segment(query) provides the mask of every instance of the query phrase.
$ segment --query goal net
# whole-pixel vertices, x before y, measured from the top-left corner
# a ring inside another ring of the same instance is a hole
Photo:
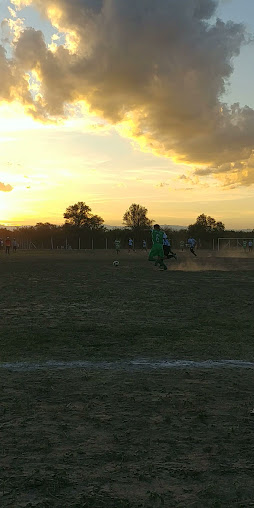
[[[254,238],[229,238],[226,237],[222,238],[218,238],[218,251],[227,249],[228,250],[249,250],[250,247],[254,249]],[[252,247],[248,244],[252,243]]]

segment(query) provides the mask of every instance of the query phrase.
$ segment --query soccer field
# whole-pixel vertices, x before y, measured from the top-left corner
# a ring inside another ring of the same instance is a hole
[[[120,264],[117,268],[112,265],[116,255],[110,251],[88,252],[30,252],[7,256],[2,253],[0,260],[1,294],[1,361],[41,360],[124,359],[130,358],[215,359],[225,358],[254,360],[253,339],[254,327],[253,304],[254,258],[231,258],[211,257],[206,253],[196,259],[187,252],[177,254],[180,260],[167,263],[170,269],[165,273],[154,268],[153,264],[148,262],[146,253],[123,253],[119,255]]]
[[[254,362],[253,338],[254,334],[253,294],[254,256],[200,252],[198,258],[192,258],[189,252],[178,253],[178,261],[169,262],[169,271],[161,272],[148,262],[146,253],[120,253],[118,267],[112,266],[116,255],[110,251],[79,251],[21,252],[8,256],[1,252],[0,259],[1,296],[1,355],[0,374],[2,383],[1,424],[2,443],[0,505],[15,507],[72,507],[121,508],[134,507],[241,507],[253,506],[254,479],[253,452],[254,418],[249,414],[254,405],[253,366],[223,367],[204,364],[178,364],[178,368],[165,367],[162,362],[183,360],[199,362],[229,360]]]

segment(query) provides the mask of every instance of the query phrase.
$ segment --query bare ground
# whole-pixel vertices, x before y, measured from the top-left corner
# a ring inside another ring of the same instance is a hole
[[[120,268],[113,268],[114,253],[43,252],[25,253],[18,252],[16,257],[1,255],[0,267],[1,287],[0,297],[1,327],[0,341],[1,362],[26,362],[30,365],[50,361],[89,361],[90,368],[32,370],[27,372],[0,368],[1,388],[0,506],[16,508],[81,507],[109,508],[204,507],[253,507],[254,477],[253,448],[253,368],[192,369],[189,364],[180,369],[92,369],[93,362],[118,362],[176,360],[202,361],[233,360],[253,362],[254,313],[253,306],[254,257],[200,252],[197,259],[191,258],[189,253],[180,253],[178,262],[169,264],[169,272],[157,272],[142,253],[132,254],[120,253]]]
[[[253,506],[254,480],[253,451],[254,417],[249,413],[253,406],[253,371],[217,370],[158,371],[129,373],[106,371],[87,372],[78,370],[28,373],[1,373],[2,396],[1,413],[1,474],[0,505],[6,507],[104,507],[205,507],[244,507]]]

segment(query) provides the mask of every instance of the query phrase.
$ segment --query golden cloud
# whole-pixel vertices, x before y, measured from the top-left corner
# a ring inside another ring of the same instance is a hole
[[[13,187],[9,184],[7,184],[7,185],[1,182],[0,183],[0,191],[3,192],[9,192],[13,190]]]
[[[21,33],[15,46],[13,59],[10,63],[2,56],[0,66],[5,76],[5,85],[0,85],[0,93],[11,101],[13,93],[29,106],[29,111],[34,117],[44,121],[64,117],[66,104],[84,101],[89,105],[90,111],[112,124],[118,125],[123,134],[136,140],[142,148],[172,158],[177,162],[202,165],[204,169],[196,170],[195,175],[203,176],[213,175],[219,179],[232,177],[236,185],[254,183],[254,169],[250,163],[254,146],[254,109],[244,106],[222,104],[221,98],[233,70],[233,58],[239,55],[240,49],[246,38],[244,26],[232,22],[212,21],[218,1],[214,0],[138,0],[12,0],[17,9],[29,5],[35,6],[61,32],[66,34],[67,44],[52,47],[52,52],[45,43],[43,34],[30,28]],[[31,96],[25,77],[27,72],[35,72],[41,83],[40,95],[36,98]]]

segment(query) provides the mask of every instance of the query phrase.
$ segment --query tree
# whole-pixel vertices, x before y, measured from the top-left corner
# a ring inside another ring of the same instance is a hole
[[[57,226],[48,222],[44,223],[38,222],[40,223],[36,223],[35,227],[34,225],[34,230],[40,232],[48,232],[57,229]]]
[[[103,225],[104,221],[101,217],[97,215],[93,215],[91,212],[91,208],[83,202],[79,202],[66,208],[66,212],[64,214],[65,221],[65,225],[73,226],[77,228],[82,228],[92,230],[96,230],[103,229]]]
[[[188,226],[188,234],[195,237],[200,238],[207,238],[211,233],[215,234],[223,232],[225,230],[225,226],[221,221],[217,221],[212,217],[208,216],[203,213],[203,214],[199,215],[197,218],[195,223]]]
[[[123,223],[126,227],[130,228],[135,231],[151,227],[153,221],[148,218],[147,216],[147,212],[148,210],[144,207],[138,204],[133,203],[129,208],[124,214],[123,219]]]

